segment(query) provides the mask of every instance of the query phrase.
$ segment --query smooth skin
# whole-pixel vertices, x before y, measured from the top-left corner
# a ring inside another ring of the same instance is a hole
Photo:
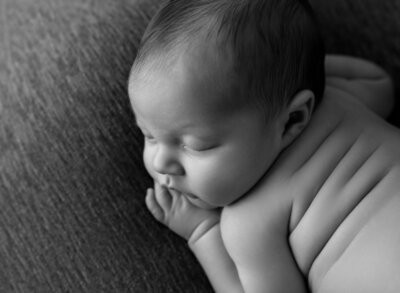
[[[396,245],[400,240],[400,233],[394,223],[399,222],[400,191],[400,133],[369,110],[379,104],[376,113],[387,116],[393,103],[391,79],[378,67],[364,60],[341,56],[328,56],[326,62],[328,78],[324,100],[313,115],[314,97],[311,91],[303,90],[296,94],[289,106],[267,125],[259,110],[250,106],[235,107],[229,95],[222,95],[226,85],[220,82],[221,66],[208,51],[199,49],[180,56],[166,72],[159,68],[150,68],[144,73],[132,74],[129,85],[129,93],[138,124],[145,136],[144,163],[155,184],[147,191],[146,204],[155,218],[186,240],[207,274],[216,292],[400,292],[400,283],[395,276],[400,276],[399,253]],[[380,273],[372,273],[365,261],[370,261]],[[387,286],[387,291],[376,290]]]

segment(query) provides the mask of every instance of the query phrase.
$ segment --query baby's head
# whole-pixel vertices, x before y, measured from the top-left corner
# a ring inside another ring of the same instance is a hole
[[[252,188],[270,167],[280,152],[298,136],[306,125],[314,108],[322,97],[324,85],[324,53],[323,44],[310,8],[306,1],[298,0],[172,0],[165,5],[152,20],[145,33],[134,64],[129,81],[129,93],[138,124],[145,136],[144,162],[149,174],[159,183],[186,194],[193,203],[206,208],[225,206],[234,202]]]

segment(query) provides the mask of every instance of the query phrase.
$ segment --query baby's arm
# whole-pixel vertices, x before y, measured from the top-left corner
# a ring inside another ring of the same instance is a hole
[[[237,267],[241,282],[245,292],[276,293],[304,293],[308,292],[306,282],[295,261],[290,246],[287,233],[287,209],[282,207],[286,205],[272,203],[268,206],[264,205],[269,201],[264,201],[265,195],[262,199],[253,198],[250,194],[245,205],[224,210],[222,217],[223,237],[227,249]],[[279,201],[274,199],[275,203]]]
[[[243,292],[242,288],[235,265],[229,256],[222,241],[220,230],[220,211],[214,210],[205,210],[192,205],[185,197],[178,193],[155,184],[155,188],[148,190],[146,197],[146,203],[148,208],[155,218],[176,233],[187,240],[191,249],[202,266],[216,292]]]
[[[371,62],[358,58],[348,56],[334,55],[327,55],[325,60],[326,82],[326,87],[335,87],[348,93],[362,102],[371,110],[383,117],[388,117],[392,110],[394,105],[393,83],[390,77],[382,68]]]
[[[207,276],[215,291],[216,292],[233,292],[231,293],[239,292],[243,293],[244,291],[240,281],[236,267],[234,263],[227,252],[221,237],[220,225],[219,223],[201,235],[197,235],[194,239],[189,239],[189,246],[202,266],[207,275]]]

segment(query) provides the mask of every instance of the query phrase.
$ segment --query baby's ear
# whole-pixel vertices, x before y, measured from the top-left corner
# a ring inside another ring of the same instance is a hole
[[[312,91],[308,90],[302,90],[295,95],[286,110],[285,118],[285,122],[282,140],[283,148],[287,147],[304,129],[307,125],[311,118],[312,113],[314,108],[315,97]]]

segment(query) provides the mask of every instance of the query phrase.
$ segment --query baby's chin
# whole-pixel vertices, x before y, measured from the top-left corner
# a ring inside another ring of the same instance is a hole
[[[191,194],[182,194],[187,198],[189,202],[198,207],[202,209],[204,209],[209,210],[218,208],[219,207],[210,204],[202,200],[196,196]]]
[[[240,195],[233,192],[229,193],[233,196],[225,197],[220,196],[221,192],[213,192],[207,189],[208,193],[201,193],[182,191],[181,192],[192,204],[203,209],[220,209],[235,203],[240,200],[244,196],[240,196]],[[202,199],[216,199],[211,201],[206,201]]]

